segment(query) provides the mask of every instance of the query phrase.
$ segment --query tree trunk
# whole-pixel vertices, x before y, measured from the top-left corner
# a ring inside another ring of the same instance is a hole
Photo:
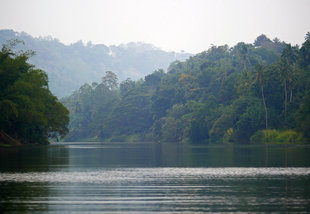
[[[292,102],[293,94],[292,89],[290,89],[290,104]]]
[[[284,84],[285,86],[285,98],[284,109],[285,113],[284,111],[285,123],[287,119],[286,117],[287,115],[286,116],[287,110],[287,84],[286,79]]]
[[[268,113],[267,109],[264,95],[263,87],[261,84],[261,90],[263,103],[265,111],[265,126],[267,130],[268,128]]]
[[[5,144],[11,145],[13,146],[22,145],[20,141],[16,139],[13,138],[4,132],[5,131],[0,130],[0,142],[1,142]]]

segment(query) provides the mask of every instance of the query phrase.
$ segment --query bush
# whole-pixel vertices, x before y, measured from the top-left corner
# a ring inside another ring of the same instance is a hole
[[[297,144],[304,143],[306,142],[304,137],[303,137],[302,133],[297,132],[292,130],[283,130],[285,131],[278,130],[272,129],[274,130],[261,130],[257,131],[254,135],[251,136],[250,141],[252,143],[256,143],[275,144],[282,143]]]

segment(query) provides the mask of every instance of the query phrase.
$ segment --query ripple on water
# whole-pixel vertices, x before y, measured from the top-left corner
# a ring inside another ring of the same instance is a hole
[[[108,169],[101,169],[96,171],[80,172],[81,171],[74,172],[37,172],[15,173],[0,173],[0,182],[6,181],[13,182],[56,182],[79,183],[120,183],[157,182],[164,182],[186,180],[204,180],[213,179],[246,178],[265,178],[272,177],[273,180],[275,177],[306,176],[310,175],[310,168],[115,168],[111,169],[107,168]]]

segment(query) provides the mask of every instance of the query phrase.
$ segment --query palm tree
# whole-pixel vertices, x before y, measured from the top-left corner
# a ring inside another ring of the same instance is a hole
[[[287,93],[288,83],[290,86],[290,103],[292,100],[292,90],[293,90],[291,86],[292,86],[293,79],[294,77],[293,66],[297,59],[297,51],[296,47],[293,47],[289,44],[287,44],[283,50],[282,52],[280,66],[281,70],[281,74],[280,75],[283,82],[284,80],[284,92],[285,96],[284,107],[284,114],[285,120],[286,122],[287,114],[287,108],[288,98]]]
[[[260,64],[257,64],[255,67],[256,78],[254,79],[258,82],[259,86],[260,86],[262,99],[265,111],[265,128],[268,129],[268,112],[265,100],[263,84],[263,77],[265,70],[264,66]]]
[[[250,94],[251,84],[252,86],[253,80],[252,73],[250,71],[246,70],[242,70],[240,74],[238,79],[237,90],[240,94],[245,95],[246,95]]]
[[[249,63],[249,48],[246,44],[242,43],[240,43],[235,47],[237,50],[237,56],[241,62],[243,66],[242,70],[246,70],[248,69],[247,66]]]

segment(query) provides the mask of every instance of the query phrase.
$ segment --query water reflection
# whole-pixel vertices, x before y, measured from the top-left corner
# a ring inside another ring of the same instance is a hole
[[[69,158],[67,153],[69,152],[67,148],[62,146],[23,146],[25,147],[0,148],[0,172],[9,171],[13,172],[18,171],[26,172],[31,171],[43,171],[58,170],[58,168],[62,168],[67,166]]]
[[[195,146],[179,144],[155,144],[151,143],[137,144],[124,143],[122,144],[114,144],[95,144],[91,145],[73,144],[67,146],[69,153],[69,161],[70,168],[80,168],[123,167],[303,167],[310,166],[310,156],[307,155],[310,151],[310,146],[291,146],[287,145],[273,146],[234,146],[230,145],[208,146]]]
[[[29,213],[60,213],[66,212],[99,213],[103,212],[114,213],[157,213],[234,212],[306,212],[310,210],[310,156],[309,158],[310,147],[305,146],[194,146],[177,144],[127,143],[117,144],[113,143],[94,143],[90,144],[76,143],[69,144],[57,144],[45,147],[31,147],[0,149],[0,212]]]

